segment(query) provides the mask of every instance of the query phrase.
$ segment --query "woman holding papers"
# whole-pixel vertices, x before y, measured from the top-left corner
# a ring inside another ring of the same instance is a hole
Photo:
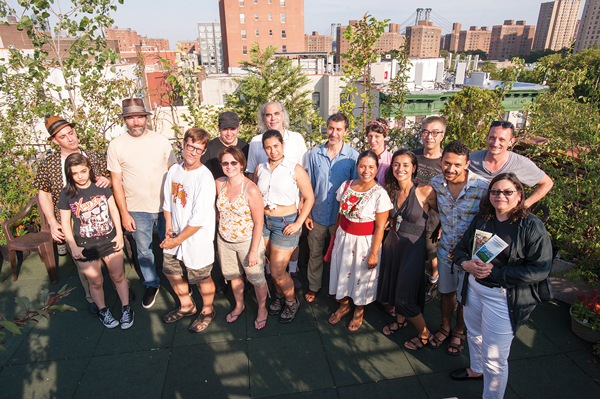
[[[503,173],[493,179],[486,197],[481,203],[479,214],[473,221],[454,251],[454,263],[466,272],[462,293],[465,320],[468,330],[471,367],[455,370],[450,374],[454,379],[463,380],[484,378],[483,398],[503,398],[508,378],[508,358],[512,340],[518,328],[526,322],[540,299],[538,292],[538,284],[547,278],[552,266],[552,251],[550,239],[541,221],[524,207],[525,196],[522,185],[513,173]]]

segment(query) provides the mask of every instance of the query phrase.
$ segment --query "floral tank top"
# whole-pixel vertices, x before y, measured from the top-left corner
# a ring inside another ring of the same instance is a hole
[[[250,182],[246,186],[245,190],[238,195],[233,202],[229,202],[227,194],[226,179],[221,186],[216,203],[220,218],[219,225],[219,233],[224,240],[230,242],[243,242],[252,238],[253,230],[254,226],[249,205],[245,198],[246,191]]]

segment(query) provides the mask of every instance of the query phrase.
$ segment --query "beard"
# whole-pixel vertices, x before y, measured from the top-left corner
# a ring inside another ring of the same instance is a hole
[[[135,137],[137,137],[141,136],[144,132],[146,128],[144,127],[132,127],[134,128],[127,127],[128,133]]]

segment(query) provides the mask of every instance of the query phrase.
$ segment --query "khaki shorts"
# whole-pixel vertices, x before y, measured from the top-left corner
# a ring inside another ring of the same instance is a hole
[[[163,272],[164,274],[180,276],[187,275],[187,280],[189,284],[196,284],[210,277],[213,265],[211,264],[200,269],[192,269],[185,266],[183,262],[179,260],[173,255],[164,253],[163,256]]]
[[[258,250],[258,263],[250,268],[248,265],[248,257],[251,247],[252,239],[240,243],[236,243],[225,241],[218,233],[217,238],[217,244],[218,256],[223,276],[227,280],[232,280],[240,276],[245,273],[248,280],[254,286],[259,287],[266,283],[264,272],[265,264],[265,249],[264,242],[261,238]]]

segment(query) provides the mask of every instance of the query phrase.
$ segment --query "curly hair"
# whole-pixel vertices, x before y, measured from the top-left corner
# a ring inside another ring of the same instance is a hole
[[[384,138],[388,136],[389,129],[387,120],[383,118],[379,117],[378,117],[367,125],[365,129],[365,137],[367,137],[370,132],[373,132],[378,133],[384,135]]]
[[[411,163],[415,168],[412,174],[412,180],[416,177],[418,169],[418,160],[414,153],[406,149],[400,149],[393,153],[392,158],[391,164],[388,168],[385,174],[385,185],[384,187],[387,192],[389,197],[393,199],[396,193],[400,188],[397,180],[393,173],[393,168],[392,166],[395,158],[403,155],[407,155],[411,158]]]
[[[504,180],[511,182],[514,186],[517,192],[521,197],[514,209],[509,213],[509,220],[511,224],[525,218],[530,212],[524,207],[525,196],[524,189],[522,184],[514,173],[502,173],[496,176],[491,182],[489,186],[488,191],[484,199],[481,200],[479,214],[477,215],[487,221],[488,221],[496,217],[496,210],[490,200],[490,191],[497,182]]]

